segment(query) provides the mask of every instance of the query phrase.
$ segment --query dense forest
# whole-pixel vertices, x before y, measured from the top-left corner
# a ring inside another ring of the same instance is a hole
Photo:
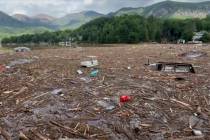
[[[206,42],[210,42],[210,15],[204,19],[188,19],[184,20],[172,19],[163,19],[152,17],[145,18],[141,16],[135,15],[124,15],[117,17],[104,17],[93,20],[77,29],[72,31],[70,30],[61,31],[53,32],[47,32],[39,34],[27,34],[20,36],[15,36],[8,38],[3,39],[2,42],[3,44],[14,43],[22,44],[25,43],[56,43],[64,41],[69,41],[70,37],[74,42],[85,43],[129,43],[152,42],[175,42],[179,39],[184,39],[188,41],[192,40],[192,35],[193,37],[194,32],[201,31],[207,31],[205,35],[203,36],[202,41]]]

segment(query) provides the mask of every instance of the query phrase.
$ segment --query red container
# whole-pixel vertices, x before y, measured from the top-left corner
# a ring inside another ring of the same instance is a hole
[[[131,100],[131,97],[126,95],[122,95],[124,96],[120,96],[120,102],[123,103],[127,102]]]

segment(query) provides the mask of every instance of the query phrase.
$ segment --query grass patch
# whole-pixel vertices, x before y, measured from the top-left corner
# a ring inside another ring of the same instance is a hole
[[[12,49],[8,48],[0,47],[0,54],[7,53],[9,53],[13,51]]]
[[[30,27],[20,28],[4,27],[0,27],[0,40],[7,37],[13,36],[17,36],[25,34],[29,34],[40,33],[47,31],[51,31],[50,29],[43,27]]]

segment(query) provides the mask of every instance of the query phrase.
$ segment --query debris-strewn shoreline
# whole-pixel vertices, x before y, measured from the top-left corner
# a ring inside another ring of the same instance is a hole
[[[203,46],[179,45],[146,44],[144,45],[122,45],[123,47],[66,48],[54,49],[35,50],[30,52],[20,52],[7,55],[1,55],[0,63],[5,69],[0,72],[0,139],[12,140],[20,138],[25,140],[30,139],[54,140],[83,139],[115,140],[119,139],[128,140],[142,139],[146,140],[179,139],[183,140],[190,139],[210,139],[210,63],[210,46],[202,47]],[[173,73],[161,71],[155,71],[150,69],[145,65],[149,59],[151,63],[162,62],[168,62],[192,64],[196,73]],[[96,56],[98,63],[94,68],[85,68],[80,66],[81,62],[86,61],[87,56]],[[195,53],[195,50],[206,56],[200,55],[191,59],[182,54],[189,52]]]

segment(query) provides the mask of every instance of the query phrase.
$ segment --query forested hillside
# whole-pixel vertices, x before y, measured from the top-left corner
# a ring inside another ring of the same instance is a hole
[[[210,32],[210,17],[203,19],[188,19],[184,20],[172,19],[162,19],[151,17],[146,18],[141,16],[135,15],[123,15],[125,16],[113,17],[104,17],[96,19],[82,26],[78,29],[72,31],[68,30],[64,31],[52,32],[53,33],[48,32],[40,34],[29,35],[25,35],[16,37],[7,38],[2,41],[2,43],[32,43],[30,42],[37,43],[43,42],[52,43],[57,43],[61,41],[66,41],[70,38],[74,38],[74,40],[78,42],[93,43],[128,43],[151,42],[175,42],[181,38],[187,41],[191,41],[193,34],[197,31],[201,31],[206,30],[204,31]],[[204,41],[209,41],[209,34],[207,33]]]

